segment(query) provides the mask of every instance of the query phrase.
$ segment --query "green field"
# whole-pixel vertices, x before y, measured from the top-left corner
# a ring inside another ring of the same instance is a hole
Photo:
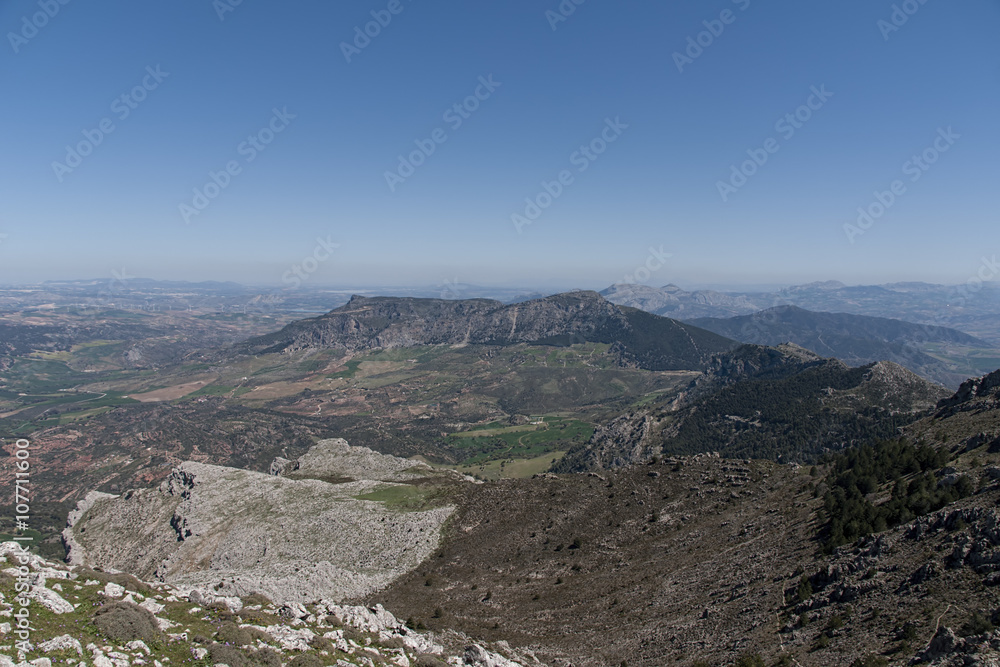
[[[449,466],[453,469],[465,474],[476,476],[482,479],[490,480],[514,478],[526,478],[547,471],[557,461],[565,455],[564,451],[550,452],[532,459],[513,459],[495,460],[476,465]]]
[[[475,467],[491,461],[536,459],[571,445],[587,441],[593,434],[593,425],[579,420],[550,416],[530,418],[532,423],[520,425],[506,425],[495,422],[467,431],[449,434],[447,444],[449,448],[469,455],[462,457],[460,466]]]

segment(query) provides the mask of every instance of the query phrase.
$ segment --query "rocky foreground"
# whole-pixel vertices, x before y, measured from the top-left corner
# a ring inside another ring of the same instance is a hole
[[[458,476],[441,475],[425,464],[387,456],[337,440],[322,441],[297,461],[278,462],[277,468],[298,479],[194,462],[183,463],[157,488],[136,490],[117,496],[92,492],[70,516],[70,525],[64,533],[70,563],[123,572],[180,586],[211,586],[225,595],[246,595],[257,592],[283,602],[308,602],[319,598],[334,599],[357,598],[378,590],[416,566],[438,546],[443,524],[455,509],[447,504],[400,512],[390,500],[422,497],[421,487],[394,481],[428,479],[428,484],[457,483]]]
[[[430,667],[450,665],[473,665],[481,667],[516,667],[520,664],[452,632],[438,635],[414,631],[380,606],[366,607],[339,605],[324,599],[307,604],[277,605],[259,594],[243,597],[217,595],[211,590],[142,582],[132,577],[51,562],[25,551],[16,541],[0,544],[0,616],[6,617],[0,624],[0,667],[48,667],[59,663],[76,667],[115,667],[225,664],[231,667],[298,667],[395,665],[401,667]]]

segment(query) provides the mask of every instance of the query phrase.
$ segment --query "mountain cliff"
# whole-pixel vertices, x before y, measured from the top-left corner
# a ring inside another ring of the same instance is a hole
[[[371,298],[356,296],[347,304],[322,316],[290,324],[279,332],[253,339],[238,347],[236,351],[253,354],[300,351],[306,349],[337,349],[350,352],[432,345],[477,345],[500,346],[528,343],[561,346],[587,342],[610,344],[619,355],[622,365],[652,370],[699,370],[707,366],[714,354],[737,347],[735,342],[699,328],[637,310],[613,305],[594,292],[573,292],[510,305],[488,300],[449,300],[382,297]]]

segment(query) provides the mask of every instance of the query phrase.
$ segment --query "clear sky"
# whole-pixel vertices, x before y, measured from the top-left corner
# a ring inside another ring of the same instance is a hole
[[[356,0],[136,2],[132,0],[4,0],[0,5],[2,100],[0,115],[0,283],[112,275],[112,270],[152,278],[283,284],[294,266],[311,285],[467,283],[601,288],[635,274],[645,283],[792,283],[835,278],[852,284],[905,280],[963,282],[1000,249],[1000,1],[906,0],[854,0],[822,2],[743,0],[502,0]],[[859,206],[875,215],[858,225]]]

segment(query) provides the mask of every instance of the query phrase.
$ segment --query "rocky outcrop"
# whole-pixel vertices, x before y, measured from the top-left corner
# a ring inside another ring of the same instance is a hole
[[[277,601],[302,602],[320,597],[338,600],[372,593],[418,565],[438,545],[441,527],[454,508],[447,506],[405,513],[364,497],[368,493],[401,485],[379,480],[386,477],[403,478],[413,462],[350,448],[344,440],[319,443],[316,455],[304,457],[303,469],[326,474],[332,469],[359,477],[343,484],[311,479],[295,479],[191,462],[178,466],[158,488],[130,491],[118,497],[102,496],[79,509],[65,535],[72,563],[117,570],[187,588],[209,587],[219,596],[233,596],[260,592]],[[381,463],[366,480],[361,461]],[[339,453],[345,456],[343,467],[334,466]]]
[[[371,480],[401,482],[443,474],[425,463],[382,454],[369,448],[352,446],[344,439],[338,438],[320,441],[293,464],[284,466],[283,474],[288,477],[298,479],[312,479]]]
[[[958,391],[953,395],[940,401],[937,406],[941,416],[961,411],[967,409],[977,409],[981,403],[989,403],[995,405],[1000,401],[1000,369],[984,376],[970,379],[962,383]]]

